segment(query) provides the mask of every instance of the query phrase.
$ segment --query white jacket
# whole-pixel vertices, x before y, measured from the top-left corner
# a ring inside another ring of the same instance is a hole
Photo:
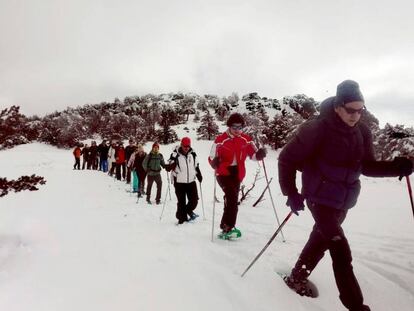
[[[111,146],[109,149],[108,154],[109,163],[116,162],[115,154],[116,150]]]
[[[174,150],[169,159],[168,165],[175,164],[175,167],[171,174],[175,179],[177,183],[191,183],[195,181],[196,177],[197,171],[199,171],[199,164],[196,155],[194,151],[191,147],[186,156],[182,152],[181,154],[182,150],[178,145]]]

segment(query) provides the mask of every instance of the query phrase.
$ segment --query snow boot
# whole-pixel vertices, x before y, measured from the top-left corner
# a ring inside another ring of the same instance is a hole
[[[285,276],[283,279],[287,285],[297,293],[302,296],[307,296],[312,297],[312,293],[309,292],[309,289],[307,285],[308,281],[308,276],[310,275],[310,271],[306,269],[306,265],[302,264],[302,262],[299,258],[299,260],[295,266],[292,270],[290,275],[289,276]]]

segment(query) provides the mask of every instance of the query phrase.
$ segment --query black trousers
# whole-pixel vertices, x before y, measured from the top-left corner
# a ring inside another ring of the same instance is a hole
[[[73,168],[76,169],[78,169],[79,171],[80,167],[80,158],[75,157],[75,163]]]
[[[155,197],[156,203],[159,203],[161,199],[162,183],[161,175],[159,174],[158,174],[154,176],[150,175],[147,175],[147,192],[146,190],[147,199],[149,202],[151,195],[151,189],[154,182],[156,183],[157,188],[156,199]]]
[[[176,218],[180,221],[188,221],[188,215],[192,216],[191,215],[193,211],[196,207],[198,203],[198,195],[196,182],[195,181],[191,183],[174,183],[175,191],[177,198],[177,205]]]
[[[84,170],[87,165],[88,159],[84,157],[83,156],[82,165],[82,170]]]
[[[142,172],[140,171],[138,172],[139,184],[139,188],[138,192],[142,195],[145,194],[145,184],[146,176],[146,172]]]
[[[237,166],[229,166],[230,176],[217,176],[217,181],[219,185],[222,189],[224,193],[224,210],[223,215],[221,221],[220,228],[225,230],[228,229],[232,229],[236,224],[237,217],[238,211],[238,198],[240,187],[240,182],[238,177],[238,173]]]
[[[126,166],[125,163],[116,163],[116,178],[119,180],[121,180],[121,168],[122,170],[122,179],[125,179],[126,170]]]
[[[349,309],[359,309],[363,304],[363,296],[359,285],[353,271],[351,250],[341,225],[346,218],[347,210],[341,210],[308,202],[308,206],[315,221],[313,229],[305,246],[302,251],[293,271],[305,267],[309,274],[313,270],[324,255],[325,251],[329,249],[336,283],[339,291],[339,297],[344,306]]]

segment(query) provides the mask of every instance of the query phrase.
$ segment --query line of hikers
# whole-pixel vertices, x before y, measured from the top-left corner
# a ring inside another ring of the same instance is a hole
[[[281,191],[287,198],[286,204],[296,216],[307,205],[315,222],[313,229],[305,246],[290,274],[285,280],[286,284],[299,292],[326,251],[329,250],[332,260],[334,274],[341,302],[349,311],[370,311],[369,307],[364,304],[362,292],[353,271],[351,251],[342,226],[350,208],[356,205],[361,187],[359,179],[361,174],[372,177],[402,177],[412,175],[413,165],[409,159],[400,156],[391,161],[375,161],[371,130],[359,121],[365,110],[365,102],[358,84],[351,80],[345,80],[337,86],[336,95],[321,102],[320,116],[311,119],[301,125],[293,137],[281,151],[278,162],[278,174]],[[245,161],[247,157],[261,162],[266,156],[266,148],[256,148],[251,137],[242,132],[246,122],[240,113],[232,113],[227,120],[228,129],[214,140],[208,160],[215,173],[216,180],[224,193],[224,210],[220,224],[221,237],[240,236],[240,231],[235,227],[238,213],[238,200],[240,185],[246,174]],[[172,172],[174,186],[178,201],[176,214],[179,224],[194,218],[194,210],[197,205],[198,197],[195,178],[201,183],[202,177],[195,153],[192,149],[190,139],[185,137],[171,155],[166,164],[159,151],[159,145],[155,142],[149,155],[144,155],[142,148],[134,151],[133,166],[127,159],[128,167],[136,171],[140,180],[138,168],[142,167],[148,176],[147,200],[150,204],[151,185],[155,181],[158,187],[156,199],[156,203],[160,203],[162,181],[159,173],[162,167]],[[296,171],[302,172],[302,188],[300,192],[296,185]],[[120,156],[115,155],[116,168],[123,166],[117,160]],[[81,153],[80,149],[74,152],[78,158]],[[122,149],[122,142],[117,146]],[[142,192],[143,188],[136,189]]]
[[[152,204],[151,197],[152,184],[156,184],[155,204],[161,204],[162,183],[161,170],[171,171],[171,180],[174,185],[178,203],[176,216],[179,224],[194,219],[199,216],[193,212],[196,207],[199,199],[196,182],[196,178],[201,183],[202,177],[197,156],[191,145],[191,139],[185,136],[181,141],[180,145],[175,148],[166,164],[163,156],[159,151],[159,145],[156,141],[153,145],[150,152],[147,154],[141,144],[135,145],[134,141],[130,138],[128,146],[124,148],[122,140],[118,142],[113,141],[109,147],[104,139],[101,144],[95,148],[96,142],[92,141],[90,148],[86,143],[82,149],[80,145],[74,148],[73,154],[75,158],[74,169],[80,169],[80,160],[83,155],[83,161],[82,169],[86,168],[108,172],[108,175],[113,176],[114,172],[116,179],[126,181],[127,184],[131,184],[131,191],[141,197],[146,194],[146,200],[148,204]]]

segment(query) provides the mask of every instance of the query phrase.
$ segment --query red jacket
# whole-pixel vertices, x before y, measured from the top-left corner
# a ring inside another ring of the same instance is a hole
[[[122,147],[121,147],[117,149],[115,157],[116,157],[116,163],[119,164],[123,164],[125,161],[125,149]]]
[[[76,158],[80,158],[81,154],[81,149],[78,147],[76,147],[73,152],[73,154],[75,157]]]
[[[253,157],[257,150],[255,145],[250,136],[243,133],[239,136],[232,136],[227,130],[216,138],[212,147],[208,161],[209,160],[210,165],[214,157],[219,157],[219,165],[216,169],[216,175],[228,176],[229,174],[228,167],[232,165],[238,165],[238,172],[239,180],[242,181],[246,175],[245,162],[247,155],[251,158]],[[236,163],[233,163],[235,158]]]

